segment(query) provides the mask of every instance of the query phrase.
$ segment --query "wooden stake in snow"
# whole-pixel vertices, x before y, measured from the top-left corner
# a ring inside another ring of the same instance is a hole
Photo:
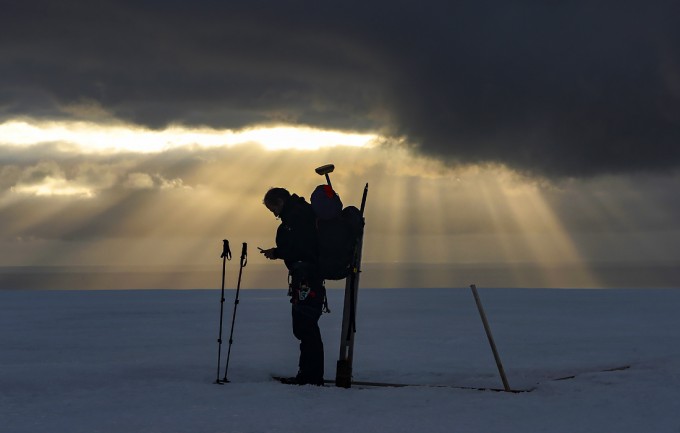
[[[494,357],[497,366],[502,380],[505,391],[510,392],[511,390],[502,365],[489,325],[485,314],[475,285],[474,284],[470,286],[478,309],[486,332],[487,337],[491,347]]]

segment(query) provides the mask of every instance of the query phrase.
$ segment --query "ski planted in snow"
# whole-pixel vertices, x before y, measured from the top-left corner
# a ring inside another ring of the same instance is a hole
[[[355,244],[351,266],[350,273],[346,280],[342,327],[340,348],[340,352],[336,367],[336,377],[334,382],[336,386],[340,387],[349,388],[352,386],[352,366],[353,358],[354,338],[356,331],[356,315],[362,253],[364,229],[362,228],[361,232]],[[360,210],[362,221],[365,225],[364,214],[368,190],[368,182],[363,192]]]

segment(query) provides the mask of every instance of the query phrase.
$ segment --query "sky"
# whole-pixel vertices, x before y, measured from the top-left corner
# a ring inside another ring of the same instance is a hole
[[[678,287],[680,279],[680,199],[680,56],[679,3],[668,1],[531,2],[477,1],[370,1],[76,1],[0,0],[0,259],[0,267],[71,266],[216,266],[224,237],[234,245],[270,247],[278,223],[261,204],[267,188],[280,185],[305,197],[322,181],[313,168],[332,162],[337,168],[330,178],[345,204],[358,204],[365,183],[369,184],[363,278],[374,287],[463,286],[472,280],[499,287]],[[266,267],[266,260],[252,253],[251,264]]]

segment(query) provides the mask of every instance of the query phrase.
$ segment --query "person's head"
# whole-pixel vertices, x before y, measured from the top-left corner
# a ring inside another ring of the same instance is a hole
[[[273,213],[275,217],[279,217],[282,211],[285,202],[292,196],[285,188],[275,187],[268,190],[264,197],[263,203],[267,208],[269,210]]]

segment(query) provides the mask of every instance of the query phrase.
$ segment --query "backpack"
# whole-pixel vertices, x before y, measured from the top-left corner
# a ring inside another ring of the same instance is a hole
[[[348,206],[344,208],[339,196],[329,185],[320,185],[315,188],[310,199],[311,205],[317,217],[316,223],[319,252],[319,268],[323,279],[334,280],[340,280],[346,278],[350,272],[356,242],[363,232],[364,220],[359,209],[354,206]]]

